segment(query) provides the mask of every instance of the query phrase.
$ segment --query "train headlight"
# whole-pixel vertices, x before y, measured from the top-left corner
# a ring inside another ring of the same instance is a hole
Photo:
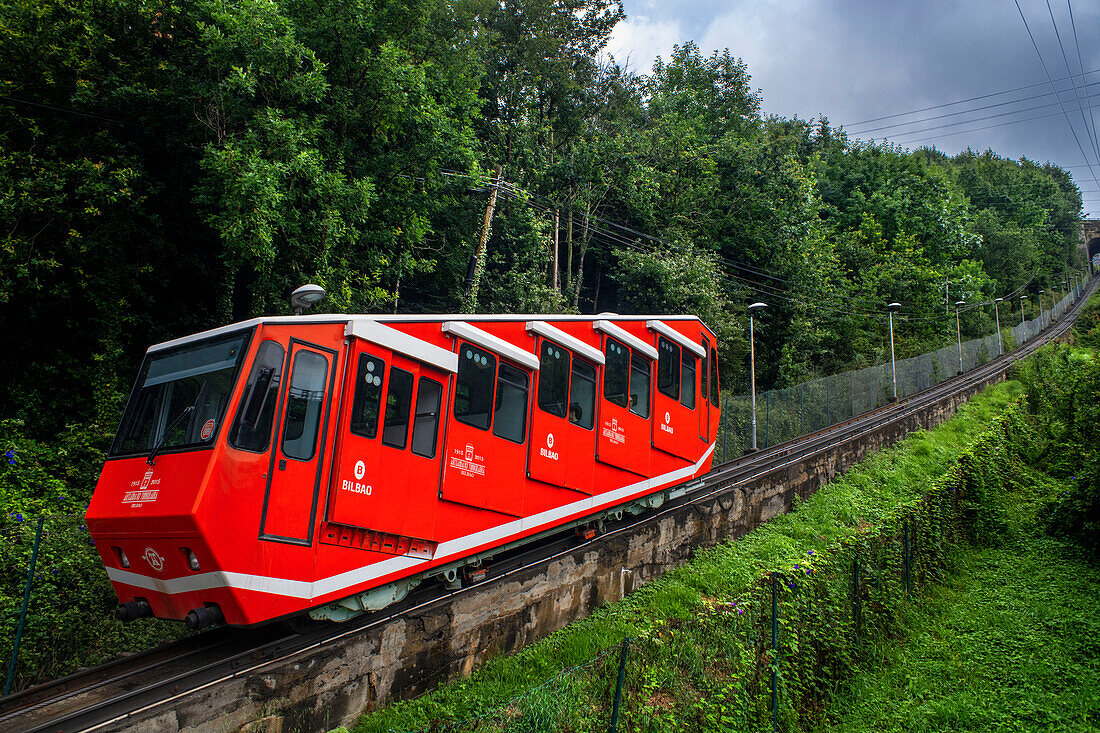
[[[188,548],[184,548],[189,568],[193,571],[200,571],[200,566],[199,561],[196,555]]]

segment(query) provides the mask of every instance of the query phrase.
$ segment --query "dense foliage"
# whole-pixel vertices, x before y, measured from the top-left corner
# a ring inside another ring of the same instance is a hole
[[[949,332],[943,296],[972,300],[1058,285],[1074,258],[1081,198],[1065,170],[983,153],[956,156],[853,142],[827,122],[764,117],[746,65],[728,51],[708,54],[688,41],[644,74],[629,73],[603,50],[623,11],[618,0],[404,1],[379,5],[361,0],[302,0],[170,3],[70,0],[13,0],[0,7],[0,324],[10,348],[0,382],[0,415],[21,419],[30,437],[49,439],[68,423],[110,431],[140,353],[149,342],[259,314],[287,312],[287,291],[310,279],[327,287],[330,310],[695,311],[722,335],[726,384],[737,388],[745,378],[744,302],[761,297],[774,305],[762,322],[761,382],[781,386],[846,365],[881,359],[886,345],[881,306],[896,299],[905,305],[897,326],[901,353],[916,353]],[[489,188],[498,170],[503,184],[482,261],[476,261]],[[989,313],[963,323],[970,332],[989,328]]]
[[[1070,539],[1092,560],[1100,559],[1100,406],[1100,362],[1094,349],[1083,350],[1064,345],[1057,348],[1042,351],[1025,365],[1020,376],[1027,389],[1029,410],[1033,413],[1035,429],[1029,452],[1029,462],[1065,484],[1063,491],[1043,508],[1039,516],[1053,535]],[[1093,297],[1091,305],[1100,307],[1100,298]]]

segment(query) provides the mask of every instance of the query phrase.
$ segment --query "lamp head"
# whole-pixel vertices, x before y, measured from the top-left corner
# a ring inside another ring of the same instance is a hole
[[[997,303],[1003,302],[1005,300],[1002,298],[996,298],[994,302]]]
[[[901,303],[897,302],[892,302],[887,305],[887,310],[892,311],[899,309],[901,307]]]
[[[766,308],[767,304],[763,302],[756,302],[748,306],[748,310],[751,312],[761,309]]]
[[[320,286],[313,284],[306,284],[296,289],[291,295],[291,305],[294,309],[296,315],[300,315],[303,311],[307,310],[315,303],[323,299],[327,292]]]
[[[957,309],[962,306],[965,305],[965,301],[956,301],[954,305],[955,305],[956,309]]]

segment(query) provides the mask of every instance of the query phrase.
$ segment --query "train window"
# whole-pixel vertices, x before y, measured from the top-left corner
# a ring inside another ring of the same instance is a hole
[[[690,409],[694,409],[696,405],[696,378],[697,366],[696,357],[690,353],[687,349],[683,349],[682,353],[681,376],[681,403],[686,407]]]
[[[538,406],[548,413],[564,418],[567,413],[567,397],[569,392],[570,352],[550,341],[543,339],[540,353],[540,366],[538,378]]]
[[[705,339],[702,343],[704,355],[701,359],[701,367],[699,376],[701,384],[701,388],[700,392],[704,403],[706,402],[708,393],[708,378],[709,372],[707,355],[706,357],[708,345]]]
[[[351,411],[350,429],[354,434],[367,438],[376,438],[380,410],[385,363],[382,359],[367,353],[360,353],[356,377],[356,383]]]
[[[595,399],[596,393],[596,369],[591,365],[579,359],[574,358],[572,366],[572,376],[569,401],[569,421],[587,429],[592,429],[594,425]]]
[[[494,394],[494,378],[496,374],[496,356],[463,342],[460,349],[455,395],[454,416],[459,421],[481,429],[488,430],[490,425]]]
[[[413,453],[430,458],[435,457],[442,390],[442,386],[438,381],[425,377],[420,377],[418,386],[411,447]]]
[[[414,379],[411,373],[395,367],[391,367],[390,371],[382,439],[383,444],[393,447],[402,449],[406,446],[408,431],[409,417]]]
[[[630,353],[628,348],[613,339],[608,338],[605,348],[604,389],[604,395],[605,399],[626,408],[628,404],[628,386],[630,366]]]
[[[147,356],[110,452],[112,456],[150,452],[156,446],[160,451],[207,446],[213,441],[215,433],[210,431],[211,425],[215,430],[224,417],[248,343],[249,333],[238,332],[153,353]]]
[[[282,453],[290,459],[309,460],[314,457],[323,404],[328,361],[318,353],[301,350],[295,353],[285,409],[282,445]]]
[[[260,345],[244,390],[240,406],[229,439],[231,445],[239,449],[263,453],[269,448],[285,351],[279,343],[269,340]]]
[[[680,346],[662,337],[658,341],[657,387],[661,393],[675,400],[680,398]]]
[[[646,357],[635,354],[632,358],[630,364],[630,411],[644,418],[648,418],[650,409],[650,378],[651,370],[649,361]]]
[[[710,378],[709,391],[710,401],[715,407],[719,407],[719,387],[717,357],[716,350],[711,347],[709,356],[710,364]]]
[[[525,441],[526,411],[528,400],[528,381],[526,373],[503,362],[500,367],[497,383],[496,403],[493,421],[493,434],[518,443]]]

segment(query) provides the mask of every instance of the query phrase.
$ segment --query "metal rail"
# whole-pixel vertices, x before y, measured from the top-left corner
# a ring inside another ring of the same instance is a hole
[[[254,629],[217,629],[0,698],[0,729],[27,731],[101,731],[122,727],[137,716],[213,686],[258,671],[320,647],[326,647],[401,616],[435,605],[582,549],[632,531],[681,508],[721,497],[764,475],[786,468],[889,424],[910,417],[935,402],[968,389],[1005,371],[1011,364],[1067,333],[1080,307],[1097,287],[1095,281],[1055,324],[1028,343],[969,372],[911,396],[799,438],[713,467],[709,473],[693,482],[685,494],[638,518],[625,518],[594,539],[580,542],[572,535],[555,536],[536,546],[509,552],[493,560],[494,574],[483,583],[442,593],[430,587],[420,587],[399,604],[336,626],[329,624],[299,635],[285,631],[277,623]]]

